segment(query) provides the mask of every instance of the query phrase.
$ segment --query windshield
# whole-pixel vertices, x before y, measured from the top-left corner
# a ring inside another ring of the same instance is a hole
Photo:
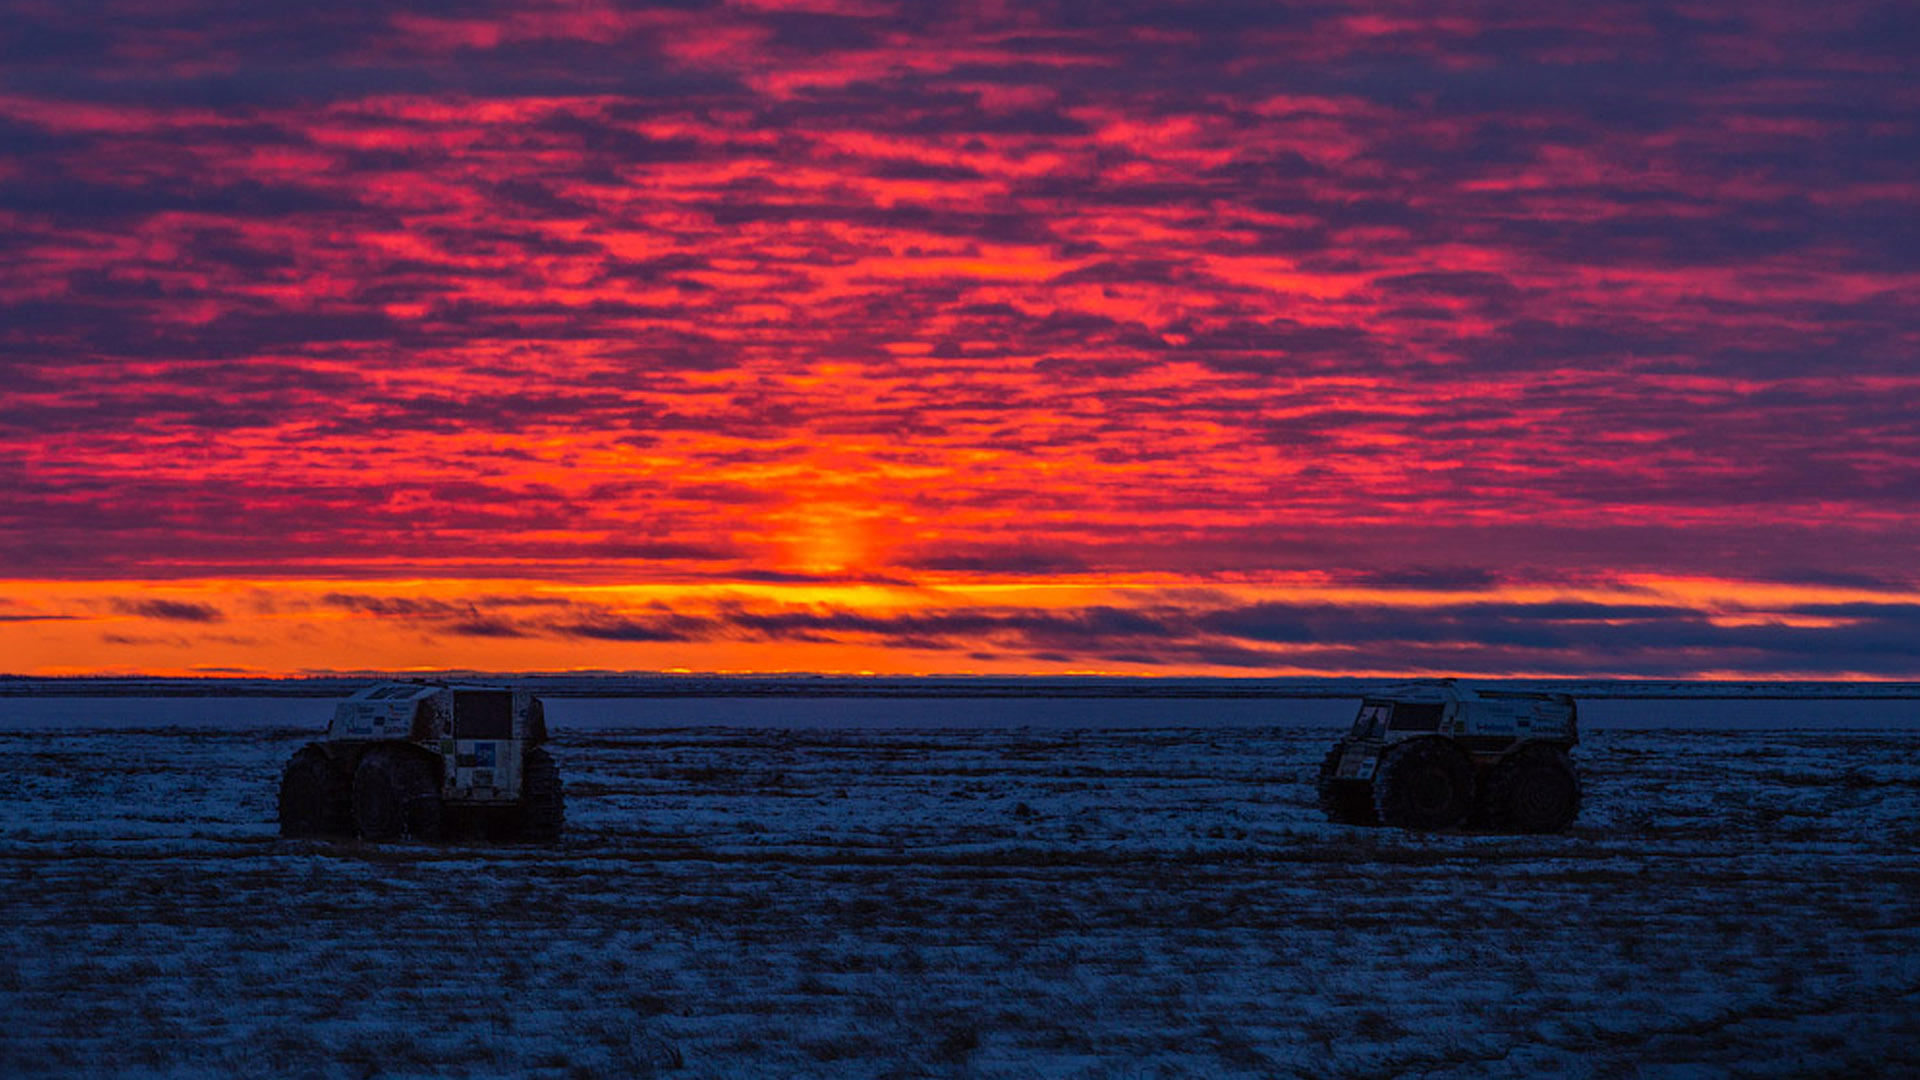
[[[1351,735],[1356,738],[1366,738],[1384,735],[1393,707],[1391,703],[1371,702],[1364,702],[1352,728]]]

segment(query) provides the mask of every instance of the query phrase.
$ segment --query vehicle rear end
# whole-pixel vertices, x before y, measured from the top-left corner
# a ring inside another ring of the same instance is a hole
[[[451,686],[451,719],[442,726],[437,748],[445,761],[445,798],[450,802],[480,806],[513,804],[522,798],[525,754],[545,739],[544,718],[536,715],[537,699],[524,689]]]
[[[498,839],[557,840],[564,825],[564,799],[558,766],[544,745],[548,737],[543,702],[525,689],[451,686],[451,717],[438,743],[445,765],[445,800],[457,819],[471,819],[485,833]]]

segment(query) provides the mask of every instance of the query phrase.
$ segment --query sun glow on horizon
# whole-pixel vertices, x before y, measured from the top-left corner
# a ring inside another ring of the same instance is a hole
[[[1576,674],[1707,676],[1684,657],[1682,636],[1737,631],[1781,637],[1768,676],[1807,677],[1786,646],[1795,631],[1870,625],[1882,608],[1920,603],[1920,593],[1693,579],[1459,590],[1344,585],[1214,583],[1202,588],[1108,581],[950,582],[944,585],[798,581],[570,584],[516,579],[0,582],[0,650],[14,658],[14,674],[186,674],[223,670],[269,675],[368,670],[676,670],[718,672],[822,672],[1060,674],[1090,670],[1119,674],[1564,676]],[[1515,665],[1516,644],[1487,648],[1487,635],[1537,637]],[[1651,652],[1635,638],[1642,635],[1674,651],[1667,666],[1650,668]],[[75,662],[103,642],[117,647],[114,665]],[[1089,666],[1089,649],[1106,657]]]

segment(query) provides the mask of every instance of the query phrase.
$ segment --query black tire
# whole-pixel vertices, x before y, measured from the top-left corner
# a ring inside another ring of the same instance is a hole
[[[550,753],[543,749],[531,748],[525,752],[522,769],[522,800],[511,807],[483,810],[479,818],[486,836],[491,841],[503,843],[550,843],[558,840],[564,828],[564,790],[556,764]]]
[[[535,843],[549,843],[558,841],[565,827],[564,785],[556,762],[550,753],[542,748],[530,748],[525,752],[522,777],[522,804],[519,817],[518,839]]]
[[[1491,828],[1524,833],[1555,833],[1567,831],[1579,812],[1581,793],[1577,771],[1563,750],[1550,746],[1535,746],[1518,751],[1497,763],[1488,775],[1484,817]]]
[[[1338,778],[1336,773],[1346,748],[1342,743],[1335,745],[1322,762],[1317,779],[1316,788],[1319,805],[1330,821],[1340,824],[1364,826],[1373,826],[1378,824],[1370,781]]]
[[[278,795],[278,817],[281,835],[288,837],[351,836],[354,831],[352,807],[351,779],[346,770],[337,764],[320,744],[314,743],[304,747],[293,755],[283,772]]]
[[[378,746],[363,756],[355,771],[352,788],[353,820],[362,840],[385,840],[405,837],[422,840],[438,839],[441,833],[442,813],[438,763],[420,754]]]
[[[1472,807],[1472,762],[1454,745],[1433,737],[1395,744],[1382,756],[1373,784],[1376,814],[1383,824],[1410,829],[1437,829],[1459,825]]]

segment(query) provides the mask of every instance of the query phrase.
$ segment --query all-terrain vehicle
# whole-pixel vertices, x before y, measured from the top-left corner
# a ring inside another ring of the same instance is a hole
[[[429,682],[385,682],[360,690],[337,706],[324,740],[308,744],[290,758],[281,781],[277,803],[281,833],[288,837],[357,836],[374,841],[402,837],[433,839],[462,828],[477,826],[496,839],[556,840],[564,827],[564,793],[556,762],[542,745],[547,737],[543,703],[525,690]]]
[[[1317,786],[1320,804],[1333,822],[1432,829],[1466,824],[1496,830],[1536,833],[1564,832],[1578,814],[1581,786],[1569,752],[1577,742],[1577,708],[1570,695],[1461,686],[1444,680],[1403,686],[1365,698],[1351,730],[1334,745],[1321,766]]]

